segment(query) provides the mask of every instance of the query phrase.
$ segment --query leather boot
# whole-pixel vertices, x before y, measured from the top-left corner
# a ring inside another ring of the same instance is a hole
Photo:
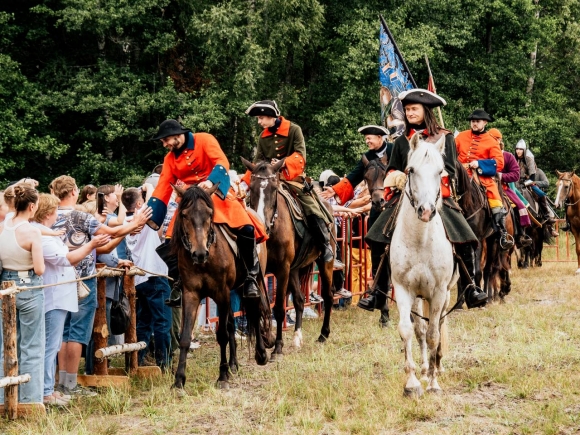
[[[494,222],[500,232],[500,246],[502,250],[506,250],[510,249],[514,246],[514,242],[512,237],[507,232],[506,225],[506,219],[507,213],[503,208],[502,210],[494,214],[493,215]]]
[[[174,280],[169,298],[164,301],[165,305],[175,308],[181,307],[182,297],[182,284],[179,275],[177,257],[171,253],[171,249],[168,238],[164,243],[156,248],[156,251],[159,256],[168,266],[168,276]]]
[[[252,237],[238,232],[236,241],[239,251],[239,255],[243,262],[247,272],[247,275],[243,287],[243,298],[260,298],[260,292],[257,280],[260,267],[256,249],[255,237],[253,235],[253,227],[252,229]]]
[[[487,302],[487,295],[481,288],[477,287],[474,280],[475,268],[475,258],[472,246],[468,243],[455,244],[456,252],[462,260],[468,273],[467,276],[463,267],[459,266],[460,278],[462,286],[465,290],[465,301],[469,309],[484,306]]]
[[[553,218],[547,203],[547,199],[546,196],[543,196],[537,195],[537,201],[543,217],[548,224],[551,225],[555,223],[555,219]]]
[[[371,256],[373,268],[374,283],[373,284],[374,289],[366,298],[361,298],[357,304],[358,307],[371,312],[375,309],[381,309],[386,303],[386,293],[389,289],[390,285],[389,269],[387,264],[388,258],[383,259],[383,265],[379,268],[382,255],[385,255],[385,249],[386,245],[382,244],[374,243],[371,246]]]
[[[329,262],[334,260],[334,253],[330,244],[330,234],[327,226],[323,219],[315,215],[310,215],[307,220],[309,228],[321,252],[320,256],[325,263]]]

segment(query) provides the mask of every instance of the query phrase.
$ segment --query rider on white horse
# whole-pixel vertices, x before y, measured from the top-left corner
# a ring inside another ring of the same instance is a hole
[[[469,308],[485,305],[488,296],[474,283],[475,261],[473,246],[479,242],[461,212],[460,208],[451,197],[451,186],[455,178],[456,147],[453,133],[438,126],[432,109],[445,105],[445,100],[435,94],[424,89],[414,89],[400,93],[399,97],[405,109],[406,134],[398,138],[395,142],[387,170],[389,174],[385,181],[387,200],[385,208],[366,236],[366,240],[377,243],[390,243],[394,223],[397,219],[393,215],[408,177],[404,172],[407,166],[407,157],[410,149],[409,140],[414,134],[420,134],[426,142],[435,143],[443,134],[445,138],[445,170],[442,175],[441,192],[444,202],[441,213],[448,239],[454,244],[455,251],[461,258],[466,267],[468,274],[460,267],[462,287],[466,289],[465,300]],[[376,291],[367,298],[366,304],[377,307],[383,306],[386,296],[382,291]]]

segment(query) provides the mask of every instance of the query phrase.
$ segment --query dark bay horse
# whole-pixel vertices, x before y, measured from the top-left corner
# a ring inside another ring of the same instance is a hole
[[[531,188],[526,186],[521,183],[517,183],[517,187],[529,204],[528,211],[533,224],[525,229],[525,233],[529,236],[532,241],[531,245],[521,250],[521,259],[517,266],[525,268],[533,266],[542,267],[542,255],[544,243],[552,243],[554,238],[551,233],[551,229],[547,222],[542,223],[543,217],[542,217],[536,197]]]
[[[224,235],[212,222],[214,207],[211,196],[218,188],[217,184],[207,191],[194,186],[184,191],[174,187],[181,198],[171,242],[173,253],[177,255],[180,276],[183,284],[182,319],[179,344],[180,348],[179,364],[175,376],[174,388],[182,389],[185,382],[186,360],[190,345],[198,308],[202,299],[209,297],[218,305],[219,323],[216,333],[221,355],[217,388],[229,388],[230,371],[235,374],[238,368],[233,320],[230,303],[230,291],[242,285],[245,278],[245,269],[235,255]],[[243,300],[248,321],[249,342],[255,341],[255,359],[258,364],[265,365],[268,359],[266,350],[271,322],[271,312],[266,292],[262,290],[262,297]],[[265,266],[265,248],[261,247],[260,252],[261,265]],[[226,346],[230,345],[229,362],[226,353]]]
[[[330,317],[333,304],[332,278],[333,268],[333,261],[326,263],[319,259],[320,251],[314,243],[305,250],[300,250],[304,240],[296,233],[288,205],[279,190],[280,183],[279,172],[283,166],[284,159],[273,165],[267,162],[252,163],[242,158],[244,165],[252,172],[250,186],[250,205],[264,221],[269,238],[267,242],[268,256],[266,270],[276,277],[277,287],[274,311],[277,327],[275,346],[269,361],[281,360],[283,354],[282,349],[284,345],[282,331],[285,314],[284,305],[288,292],[292,294],[296,317],[293,344],[298,348],[302,346],[302,317],[304,306],[304,296],[301,291],[301,282],[307,278],[315,260],[319,269],[319,281],[325,308],[323,323],[318,341],[325,342],[330,333]],[[294,264],[301,251],[305,253],[299,260],[299,264]],[[335,250],[335,242],[331,239],[331,244]],[[329,230],[334,233],[334,227]]]
[[[378,159],[368,160],[363,153],[362,160],[365,169],[363,175],[368,187],[371,196],[372,208],[372,212],[371,216],[378,216],[385,203],[384,194],[384,181],[386,176],[388,160],[386,155]],[[389,316],[388,301],[385,301],[384,306],[380,308],[381,314],[379,321],[379,325],[383,327],[387,325],[389,321]],[[385,244],[378,246],[371,246],[371,252],[373,256],[378,255],[377,249],[384,252]],[[369,229],[375,221],[369,221]],[[373,279],[378,279],[378,277],[373,277]],[[385,292],[389,289],[383,289]]]
[[[487,292],[489,303],[498,297],[501,299],[511,291],[510,271],[511,267],[510,259],[513,249],[506,251],[499,248],[499,233],[493,231],[491,212],[489,208],[485,189],[476,182],[474,178],[469,177],[467,171],[458,160],[456,166],[458,203],[469,225],[479,241],[478,247],[474,250],[475,258],[475,281],[478,286],[483,283],[482,289]],[[509,212],[506,218],[506,229],[513,238],[514,231],[513,222],[513,213]],[[501,188],[499,190],[506,209],[511,210],[508,200]],[[462,292],[461,279],[458,283],[458,292]]]
[[[578,263],[578,268],[575,273],[580,275],[580,178],[573,172],[557,172],[558,177],[557,186],[557,195],[555,203],[556,208],[565,207],[566,217],[575,240],[575,246]]]

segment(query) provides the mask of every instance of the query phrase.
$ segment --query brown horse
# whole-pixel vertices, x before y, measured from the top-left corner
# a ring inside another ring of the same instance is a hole
[[[279,172],[283,166],[284,159],[273,165],[267,162],[252,163],[242,158],[244,165],[252,172],[250,186],[250,206],[263,218],[269,238],[267,242],[268,257],[266,270],[276,277],[277,287],[274,311],[277,327],[275,346],[269,361],[281,360],[283,354],[282,349],[284,345],[282,334],[283,323],[285,315],[284,306],[288,291],[292,294],[294,307],[296,314],[293,344],[298,348],[302,346],[302,317],[304,306],[304,296],[301,291],[301,282],[307,278],[315,260],[319,269],[319,281],[325,308],[323,323],[318,341],[325,342],[330,333],[330,316],[334,300],[332,286],[333,261],[326,263],[319,259],[320,249],[313,243],[307,241],[310,237],[307,232],[303,239],[298,235],[293,223],[291,214],[285,199],[279,190],[280,183]],[[335,243],[331,239],[331,244],[335,250]]]
[[[234,253],[222,231],[215,226],[212,221],[214,207],[211,196],[218,188],[217,184],[207,191],[194,186],[186,190],[175,188],[181,199],[178,210],[172,240],[172,249],[178,260],[179,272],[183,284],[182,319],[179,344],[180,348],[179,364],[175,376],[174,388],[182,389],[186,379],[185,374],[187,354],[191,343],[191,335],[199,305],[202,299],[209,297],[218,305],[219,324],[215,335],[220,346],[221,358],[217,384],[218,388],[229,388],[230,371],[236,373],[238,366],[233,321],[230,303],[230,291],[242,285],[246,274],[245,269]],[[249,342],[255,341],[255,359],[258,364],[265,365],[268,359],[266,349],[271,321],[271,312],[266,292],[262,291],[262,298],[243,300],[248,321]],[[265,266],[265,249],[260,249],[261,264]],[[230,348],[229,362],[226,355],[226,348],[229,342]]]
[[[557,196],[555,202],[557,208],[565,207],[566,217],[575,240],[575,246],[578,263],[578,268],[575,273],[580,275],[580,178],[573,172],[564,172],[562,173],[557,171],[558,178],[557,185]]]

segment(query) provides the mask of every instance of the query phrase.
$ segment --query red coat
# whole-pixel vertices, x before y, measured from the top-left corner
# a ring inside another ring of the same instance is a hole
[[[494,159],[496,163],[496,171],[499,172],[504,168],[504,159],[502,151],[497,140],[487,132],[478,135],[473,134],[471,130],[462,131],[455,139],[457,148],[457,158],[460,163],[465,164],[474,161]],[[486,187],[488,199],[502,200],[497,185],[494,180],[490,177],[479,175],[480,180],[482,185]],[[468,169],[469,176],[472,176],[472,170]]]
[[[233,189],[229,188],[229,163],[216,138],[209,133],[198,133],[194,134],[188,133],[186,137],[186,142],[178,154],[172,151],[165,156],[163,167],[157,186],[153,193],[153,205],[157,199],[167,205],[173,191],[171,184],[175,184],[179,179],[188,185],[196,185],[208,179],[215,183],[220,180],[221,185],[227,183],[228,188],[226,198],[222,199],[214,194],[212,198],[214,205],[214,222],[225,224],[232,228],[239,228],[246,225],[251,225],[255,227],[257,240],[262,239],[265,235],[265,231],[262,225],[250,218],[244,207],[236,197]],[[174,218],[168,229],[167,237],[171,236]]]

